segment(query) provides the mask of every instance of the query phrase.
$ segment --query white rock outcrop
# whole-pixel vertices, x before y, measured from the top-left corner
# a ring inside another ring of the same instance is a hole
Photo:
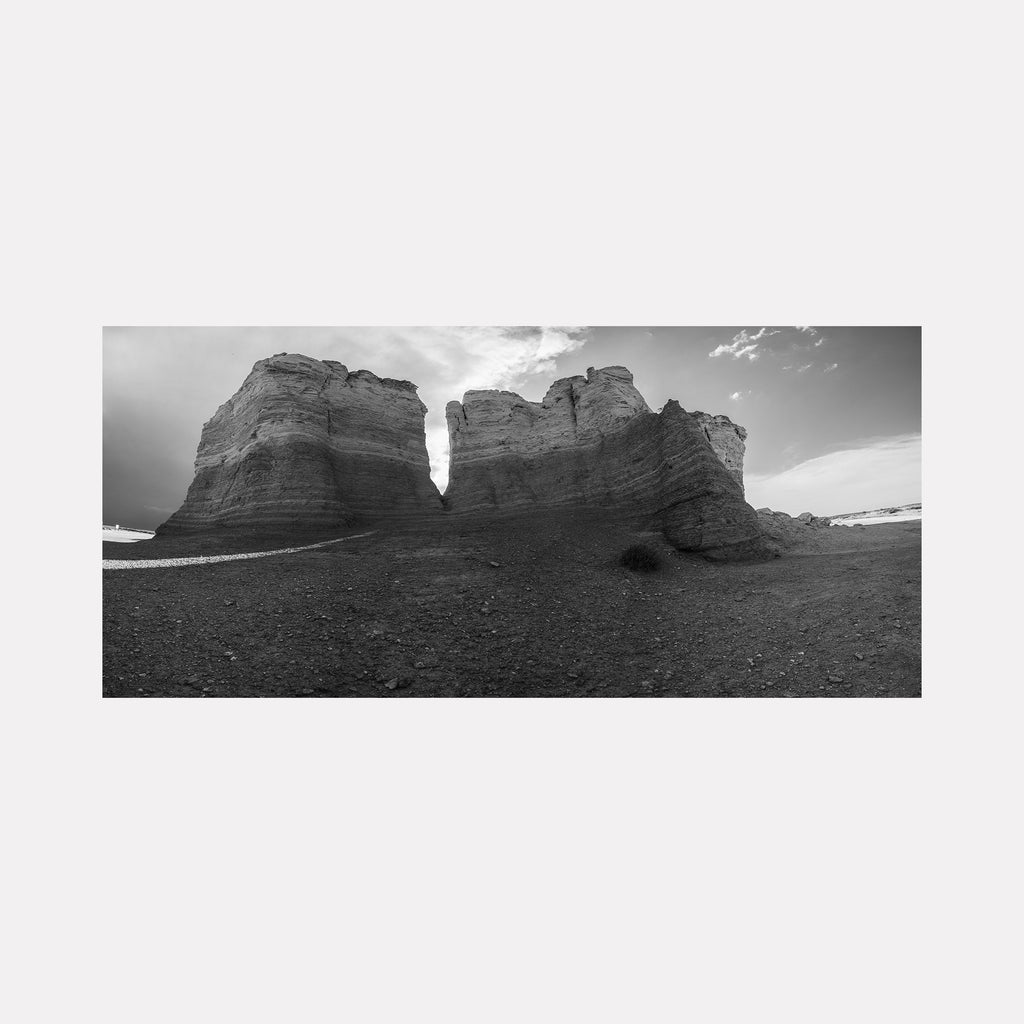
[[[742,427],[733,423],[726,415],[713,415],[698,411],[692,414],[698,421],[715,452],[743,490],[743,467],[747,431]]]
[[[411,382],[379,377],[366,370],[351,371],[339,362],[283,353],[257,362],[237,393],[221,406],[204,428],[196,456],[195,477],[183,505],[157,532],[165,533],[221,527],[280,528],[327,528],[390,514],[441,512],[440,496],[430,477],[424,430],[425,408]]]

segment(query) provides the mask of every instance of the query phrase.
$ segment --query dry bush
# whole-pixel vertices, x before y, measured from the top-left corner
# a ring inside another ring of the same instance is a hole
[[[662,564],[661,556],[654,548],[641,544],[635,544],[625,549],[620,557],[620,564],[626,568],[635,571],[650,572],[658,570]]]

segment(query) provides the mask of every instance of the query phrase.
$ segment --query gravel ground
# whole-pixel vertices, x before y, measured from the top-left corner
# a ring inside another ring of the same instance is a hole
[[[450,516],[428,526],[390,524],[337,543],[309,538],[293,553],[164,568],[159,572],[103,572],[104,694],[110,696],[712,696],[809,697],[920,696],[920,522],[825,531],[832,549],[790,554],[769,562],[721,566],[674,552],[658,538],[582,514],[483,522]],[[146,552],[179,559],[201,551],[236,555],[253,550],[253,537],[156,538]],[[622,549],[639,540],[655,545],[665,565],[656,573],[634,574],[616,563]],[[281,537],[261,540],[264,555],[281,546]],[[110,545],[105,557],[126,558],[125,545]]]

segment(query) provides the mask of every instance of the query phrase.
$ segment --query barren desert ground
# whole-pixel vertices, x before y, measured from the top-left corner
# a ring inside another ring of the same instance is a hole
[[[675,551],[661,539],[584,513],[499,519],[444,517],[429,525],[364,524],[341,533],[368,535],[306,551],[257,559],[103,573],[103,695],[132,697],[443,696],[915,697],[921,694],[921,522],[808,530],[808,544],[771,561],[721,565]],[[212,534],[104,546],[104,559],[147,559],[266,550],[323,541],[325,535],[263,537]],[[639,540],[660,550],[664,566],[654,573],[637,573],[618,565],[620,552]]]

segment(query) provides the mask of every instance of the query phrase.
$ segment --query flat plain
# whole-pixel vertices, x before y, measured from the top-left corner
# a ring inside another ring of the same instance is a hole
[[[436,521],[363,523],[329,537],[375,532],[308,551],[249,560],[103,573],[103,694],[118,697],[915,697],[921,694],[921,522],[807,530],[808,543],[769,561],[719,565],[675,550],[656,534],[644,534],[590,512],[507,517],[441,516]],[[212,533],[104,546],[104,559],[146,559],[232,553],[298,546],[328,539],[326,534],[251,537],[243,533]],[[663,567],[651,573],[635,573],[618,564],[620,552],[638,540],[660,551]]]

